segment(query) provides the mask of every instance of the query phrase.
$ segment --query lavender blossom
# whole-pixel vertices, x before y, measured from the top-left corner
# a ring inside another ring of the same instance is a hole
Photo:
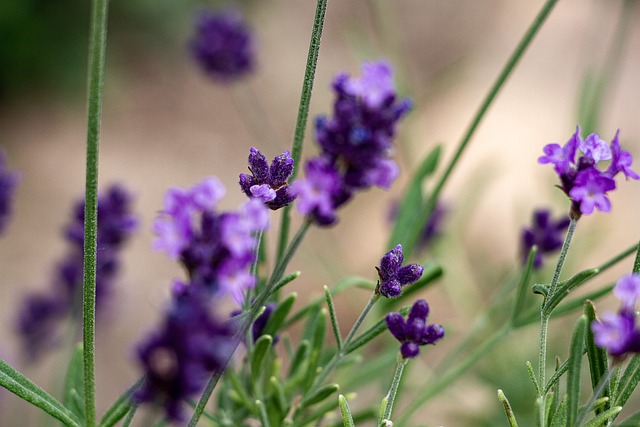
[[[532,218],[532,223],[530,228],[524,228],[521,235],[521,241],[520,248],[521,258],[524,264],[532,247],[536,245],[538,250],[533,262],[533,268],[537,269],[542,267],[544,263],[544,255],[557,251],[562,247],[563,241],[563,235],[565,231],[569,226],[570,220],[568,216],[561,217],[557,219],[553,219],[549,210],[545,209],[539,209],[534,211]]]
[[[426,321],[429,313],[429,307],[427,301],[420,299],[415,302],[410,311],[406,321],[400,313],[389,313],[385,319],[389,330],[392,334],[401,344],[400,352],[403,358],[407,359],[416,357],[420,351],[419,347],[428,344],[434,344],[444,337],[444,328],[438,324],[433,324],[427,325]]]
[[[9,171],[6,169],[4,153],[0,150],[0,235],[4,231],[10,219],[12,211],[12,201],[14,192],[21,179],[21,175],[15,171]]]
[[[294,162],[290,155],[290,151],[285,151],[274,159],[270,167],[263,153],[252,147],[248,158],[249,168],[251,175],[244,174],[240,174],[240,185],[242,190],[247,196],[257,198],[263,201],[270,209],[275,210],[279,209],[291,203],[296,198],[290,193],[287,181],[293,172]]]
[[[213,372],[223,369],[234,348],[233,336],[234,332],[229,323],[220,321],[213,316],[209,309],[211,301],[210,295],[197,286],[182,283],[173,289],[182,289],[175,293],[171,305],[164,318],[162,326],[139,345],[137,351],[139,362],[145,374],[145,381],[140,389],[133,396],[139,402],[151,402],[162,406],[171,420],[183,420],[182,407],[186,399],[193,397],[202,390]]]
[[[407,99],[398,101],[395,93],[391,66],[383,61],[363,63],[361,77],[351,77],[345,74],[339,74],[334,79],[333,88],[336,93],[332,117],[321,116],[316,119],[316,138],[320,147],[320,156],[306,163],[307,179],[292,184],[291,192],[299,197],[298,210],[311,218],[320,225],[331,225],[338,221],[334,211],[347,201],[355,191],[365,190],[373,186],[388,189],[398,174],[398,165],[390,158],[397,124],[410,108],[410,103]]]
[[[600,320],[595,320],[591,325],[591,329],[594,335],[594,342],[600,347],[606,349],[611,356],[621,359],[628,353],[640,353],[640,329],[636,324],[636,315],[635,306],[636,302],[640,297],[640,275],[634,274],[624,276],[618,280],[614,289],[614,296],[621,300],[621,305],[618,313],[605,312]]]
[[[396,247],[384,255],[380,262],[380,267],[376,267],[379,276],[379,280],[377,288],[377,292],[387,298],[394,298],[400,295],[402,291],[402,287],[416,282],[422,276],[424,268],[418,264],[410,264],[402,267],[404,256],[401,245],[397,245]]]
[[[611,204],[606,193],[616,188],[614,178],[621,171],[627,178],[640,179],[640,176],[630,169],[632,158],[630,153],[621,149],[619,142],[619,131],[617,132],[610,145],[596,134],[592,134],[582,140],[579,126],[576,131],[563,147],[555,143],[546,145],[543,150],[545,155],[538,158],[538,164],[552,164],[561,181],[561,188],[572,201],[570,216],[576,220],[583,214],[591,214],[596,209],[602,212],[610,212]],[[605,170],[597,169],[599,162],[611,160],[609,167]],[[584,153],[576,159],[577,151]]]
[[[218,213],[214,208],[224,193],[224,187],[216,178],[208,178],[190,189],[174,188],[168,191],[165,200],[165,209],[159,218],[154,221],[153,228],[158,236],[153,245],[155,249],[165,251],[172,258],[177,258],[187,271],[192,284],[203,286],[210,291],[231,296],[238,304],[243,301],[245,291],[255,285],[255,279],[248,270],[255,259],[255,251],[257,243],[256,233],[267,228],[269,219],[268,209],[260,199],[252,199],[243,204],[238,211]]]
[[[73,210],[73,221],[64,228],[64,235],[68,244],[67,255],[57,264],[48,290],[27,296],[18,312],[17,331],[23,342],[23,347],[27,356],[35,360],[43,350],[57,344],[57,329],[60,323],[69,316],[80,316],[81,310],[75,306],[83,286],[84,244],[84,200],[76,204]],[[108,297],[120,267],[120,251],[137,227],[138,221],[131,212],[132,196],[123,187],[115,185],[100,193],[98,199],[97,259],[96,272],[96,307],[100,311]]]
[[[196,33],[190,44],[191,52],[204,71],[214,79],[221,82],[230,82],[240,79],[255,69],[255,40],[240,11],[229,11],[220,12],[202,11],[196,25]]]

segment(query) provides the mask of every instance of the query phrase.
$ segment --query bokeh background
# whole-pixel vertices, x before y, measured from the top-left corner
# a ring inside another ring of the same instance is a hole
[[[238,174],[245,171],[249,148],[254,145],[271,158],[291,145],[315,1],[266,0],[238,2],[258,37],[258,70],[246,80],[233,85],[219,85],[203,75],[186,52],[196,11],[219,3],[132,0],[111,2],[100,160],[100,186],[121,182],[134,192],[141,229],[125,250],[123,269],[115,295],[97,329],[97,376],[98,412],[103,411],[138,375],[133,355],[136,343],[158,320],[167,298],[171,279],[182,275],[175,262],[152,250],[150,224],[161,207],[165,190],[172,186],[189,186],[210,175],[219,176],[229,191],[221,207],[232,210],[245,199],[237,185]],[[569,204],[555,187],[555,173],[535,163],[545,143],[566,141],[578,122],[586,79],[605,76],[607,84],[595,130],[609,141],[619,127],[624,148],[640,156],[640,7],[621,0],[565,0],[559,3],[489,112],[442,195],[449,211],[443,237],[417,260],[435,259],[445,267],[445,276],[424,294],[432,306],[432,320],[446,325],[448,340],[426,351],[406,381],[408,397],[481,312],[518,263],[518,238],[534,207],[547,206],[559,215]],[[443,144],[447,162],[477,106],[543,2],[496,0],[350,0],[329,2],[310,116],[331,111],[331,79],[340,70],[357,74],[361,60],[387,58],[395,64],[401,94],[413,98],[416,107],[399,129],[397,156],[403,175],[387,193],[378,189],[359,196],[340,212],[341,222],[329,230],[312,230],[289,268],[304,273],[293,285],[304,300],[321,296],[323,286],[355,273],[373,279],[390,231],[387,219],[390,204],[399,198],[411,171],[436,144]],[[85,92],[89,2],[74,0],[55,3],[38,0],[5,0],[0,3],[0,142],[11,168],[22,171],[12,223],[0,240],[0,355],[54,394],[60,389],[68,349],[52,352],[37,365],[22,362],[14,330],[16,309],[26,292],[43,289],[65,246],[60,233],[84,188],[86,115]],[[480,426],[506,422],[494,393],[500,386],[525,418],[534,395],[523,362],[537,359],[537,328],[533,326],[511,337],[444,395],[428,403],[415,421],[425,425]],[[613,212],[581,219],[566,271],[595,266],[638,240],[640,235],[638,186],[621,181],[612,196]],[[47,425],[43,418],[16,398],[0,390],[0,425]],[[356,290],[337,299],[342,328],[348,329],[369,295]],[[555,354],[566,357],[568,344],[561,338],[578,316],[570,316],[551,323]],[[631,258],[590,288],[631,269]],[[311,121],[303,154],[314,154]],[[623,44],[614,38],[619,25],[628,25]],[[378,400],[385,392],[374,389],[371,393]],[[599,305],[614,309],[613,300]]]

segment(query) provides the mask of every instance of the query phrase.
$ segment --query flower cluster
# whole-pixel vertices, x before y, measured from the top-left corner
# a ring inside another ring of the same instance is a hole
[[[267,229],[269,211],[259,199],[248,200],[237,212],[215,212],[216,205],[225,193],[225,189],[217,178],[211,176],[190,189],[174,188],[168,191],[166,195],[162,215],[154,221],[153,228],[158,236],[153,243],[155,249],[164,251],[171,257],[180,261],[187,271],[192,284],[204,286],[210,291],[229,295],[239,303],[243,300],[245,290],[254,286],[255,279],[248,270],[254,260],[257,241],[254,233]]]
[[[342,73],[334,79],[333,88],[336,93],[333,109],[333,117],[319,116],[316,121],[316,136],[321,152],[319,157],[308,160],[305,165],[306,179],[293,182],[291,190],[292,194],[299,196],[298,209],[301,213],[312,218],[319,225],[330,225],[338,221],[334,211],[349,200],[355,192],[374,186],[388,189],[398,174],[398,167],[390,157],[397,123],[410,109],[410,102],[406,99],[398,101],[394,87],[392,70],[388,63],[380,61],[362,64],[362,77],[354,78]]]
[[[416,357],[420,351],[419,347],[423,345],[434,344],[444,337],[444,328],[438,324],[432,324],[428,325],[426,322],[429,312],[429,305],[425,300],[419,299],[413,305],[409,313],[406,321],[400,313],[389,313],[386,317],[386,323],[389,330],[392,334],[401,344],[400,352],[403,358],[407,359]]]
[[[398,245],[382,257],[380,263],[380,267],[376,267],[379,276],[379,280],[377,288],[377,292],[387,298],[393,298],[399,296],[402,291],[402,287],[416,282],[422,276],[424,269],[421,265],[417,264],[402,265],[404,261],[404,256],[401,245]]]
[[[193,56],[207,74],[218,81],[227,82],[239,79],[253,70],[255,65],[255,49],[253,36],[247,26],[242,15],[237,11],[229,11],[217,12],[203,11],[198,19],[196,27],[196,34],[190,45]]]
[[[538,158],[538,164],[553,164],[555,172],[559,175],[561,182],[560,188],[572,199],[571,216],[576,219],[583,214],[590,214],[596,209],[602,212],[609,212],[612,207],[606,193],[616,188],[614,177],[621,172],[628,178],[638,180],[640,176],[631,170],[632,158],[630,153],[621,149],[619,141],[619,130],[609,144],[594,133],[589,135],[583,140],[580,135],[580,127],[576,131],[563,147],[555,143],[546,145],[543,150],[545,155]],[[597,165],[601,162],[610,160],[610,165],[604,170],[598,169]],[[576,159],[577,150],[582,151],[582,156]]]
[[[27,296],[18,314],[18,329],[27,356],[35,359],[42,350],[56,343],[56,330],[60,322],[68,315],[80,315],[80,309],[74,305],[78,302],[82,288],[84,260],[83,256],[84,242],[84,200],[74,206],[73,221],[65,227],[65,237],[69,245],[67,256],[59,263],[54,273],[50,287],[47,291]],[[123,187],[115,185],[99,195],[98,202],[97,258],[96,273],[96,308],[103,306],[106,298],[109,294],[120,265],[120,251],[128,239],[137,228],[138,221],[131,212],[132,196]]]
[[[614,296],[622,302],[618,313],[605,312],[601,319],[593,322],[591,327],[596,345],[607,350],[610,355],[614,357],[621,358],[627,353],[640,353],[640,329],[636,325],[636,316],[635,305],[637,300],[640,299],[640,274],[632,274],[624,276],[618,280],[613,290]]]
[[[271,165],[260,151],[252,147],[248,158],[249,168],[251,175],[245,174],[240,174],[239,181],[241,189],[247,196],[257,198],[261,200],[272,210],[276,210],[288,205],[295,199],[295,196],[291,195],[287,181],[293,172],[294,162],[290,155],[290,151],[285,151],[281,154],[275,157]]]
[[[532,225],[528,228],[524,228],[521,234],[521,259],[525,264],[532,246],[537,246],[538,250],[533,262],[533,268],[537,269],[543,266],[544,262],[544,255],[550,253],[554,252],[561,248],[563,243],[563,234],[570,224],[570,218],[567,216],[563,216],[557,219],[553,219],[549,210],[545,209],[538,209],[533,212],[532,219]]]
[[[160,329],[149,336],[137,348],[138,359],[145,373],[145,380],[141,388],[136,391],[133,398],[140,402],[152,402],[165,408],[168,418],[175,420],[182,420],[182,407],[184,400],[201,391],[213,371],[223,369],[234,348],[233,336],[234,331],[229,322],[223,322],[215,318],[210,311],[211,294],[201,287],[176,283],[172,303],[165,316]]]
[[[4,154],[0,150],[0,234],[3,232],[9,221],[11,215],[13,195],[16,187],[21,179],[21,175],[15,171],[8,171],[6,168]]]

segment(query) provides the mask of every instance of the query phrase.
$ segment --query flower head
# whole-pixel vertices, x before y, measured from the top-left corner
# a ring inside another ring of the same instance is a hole
[[[640,297],[640,275],[635,274],[625,275],[618,280],[613,290],[614,296],[621,301],[621,305],[617,313],[605,312],[600,319],[592,322],[591,327],[596,345],[607,350],[610,355],[617,358],[622,358],[628,353],[636,353],[640,352],[640,328],[636,326],[636,315],[635,306],[636,302]]]
[[[380,262],[380,267],[376,267],[379,276],[378,291],[380,294],[388,298],[393,298],[400,295],[402,287],[416,282],[422,275],[424,268],[418,264],[409,264],[403,267],[404,256],[401,245],[397,245],[396,247],[384,255]]]
[[[572,199],[571,217],[577,219],[583,214],[590,214],[596,209],[602,212],[609,212],[612,207],[606,193],[616,188],[614,178],[620,171],[628,178],[636,179],[640,178],[630,167],[632,162],[631,154],[619,148],[619,130],[609,145],[596,134],[591,134],[583,140],[580,136],[580,127],[563,147],[555,143],[546,145],[543,149],[545,155],[538,158],[538,164],[552,164],[561,181],[561,189]],[[606,170],[602,170],[597,167],[600,162],[611,160],[610,166]],[[576,159],[577,149],[584,154]]]
[[[290,155],[289,151],[285,151],[274,159],[270,167],[263,153],[252,147],[250,153],[248,161],[251,175],[245,174],[240,174],[240,184],[241,188],[246,195],[250,197],[262,200],[270,209],[275,210],[279,209],[291,203],[295,198],[290,191],[287,181],[293,172],[294,162]]]
[[[389,330],[392,334],[401,344],[400,351],[404,359],[416,357],[419,353],[419,347],[428,344],[434,344],[444,337],[444,328],[438,324],[426,324],[429,312],[429,308],[428,304],[425,300],[421,299],[415,302],[410,311],[406,321],[400,313],[389,313],[385,319]]]
[[[14,191],[21,179],[21,175],[15,171],[8,171],[6,168],[4,155],[2,151],[0,151],[0,234],[3,232],[7,225],[11,216],[12,210],[12,204]]]
[[[152,402],[164,407],[168,417],[174,420],[182,420],[182,407],[186,399],[191,398],[203,389],[208,379],[214,371],[223,369],[234,348],[233,337],[233,330],[228,322],[222,322],[212,315],[209,309],[210,301],[208,294],[203,294],[197,286],[183,284],[177,288],[183,290],[175,293],[170,307],[166,313],[161,327],[143,341],[138,347],[138,360],[145,374],[145,381],[133,396],[139,402]]]
[[[255,49],[253,36],[239,11],[227,11],[219,12],[203,11],[198,18],[196,26],[196,33],[190,44],[191,51],[194,57],[206,73],[218,81],[227,82],[239,79],[253,70],[255,65]]]
[[[564,216],[557,219],[553,219],[549,210],[545,209],[534,210],[532,218],[532,223],[530,227],[523,230],[521,236],[521,259],[526,262],[529,252],[535,244],[538,248],[533,264],[533,268],[540,268],[544,263],[544,255],[550,253],[554,252],[561,248],[563,241],[563,234],[569,225],[570,221],[569,216]]]

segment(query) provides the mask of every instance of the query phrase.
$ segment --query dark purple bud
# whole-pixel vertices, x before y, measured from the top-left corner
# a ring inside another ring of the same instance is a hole
[[[420,319],[425,322],[429,313],[429,306],[425,299],[420,299],[415,301],[409,313],[408,317],[408,321],[415,319]]]
[[[401,286],[399,281],[395,280],[390,280],[380,284],[379,289],[380,294],[388,298],[395,298],[401,294]]]
[[[275,157],[270,168],[271,181],[271,185],[275,188],[285,185],[287,180],[293,172],[294,164],[294,160],[292,159],[288,150],[286,150],[281,154]]]
[[[406,333],[407,339],[412,341],[419,342],[424,334],[425,328],[425,320],[420,318],[407,319],[406,329]]]
[[[400,341],[404,341],[406,337],[405,332],[405,322],[403,316],[398,313],[389,313],[385,318],[387,326],[389,330],[395,338]]]
[[[441,325],[437,324],[433,324],[427,326],[424,330],[423,335],[420,340],[420,345],[431,344],[435,344],[435,342],[443,338],[445,333],[444,329]]]
[[[380,268],[379,272],[381,280],[386,280],[396,276],[403,262],[404,258],[401,245],[397,245],[395,248],[385,254],[382,258],[380,262]]]
[[[421,265],[417,264],[410,264],[406,266],[399,269],[398,274],[398,280],[400,281],[401,285],[405,285],[415,283],[422,276],[424,269]]]
[[[407,359],[416,357],[420,352],[418,344],[412,341],[409,341],[402,343],[400,350],[401,353],[403,358]]]
[[[258,150],[253,147],[250,150],[250,154],[248,158],[249,167],[253,175],[258,182],[269,182],[269,166],[265,156]]]

